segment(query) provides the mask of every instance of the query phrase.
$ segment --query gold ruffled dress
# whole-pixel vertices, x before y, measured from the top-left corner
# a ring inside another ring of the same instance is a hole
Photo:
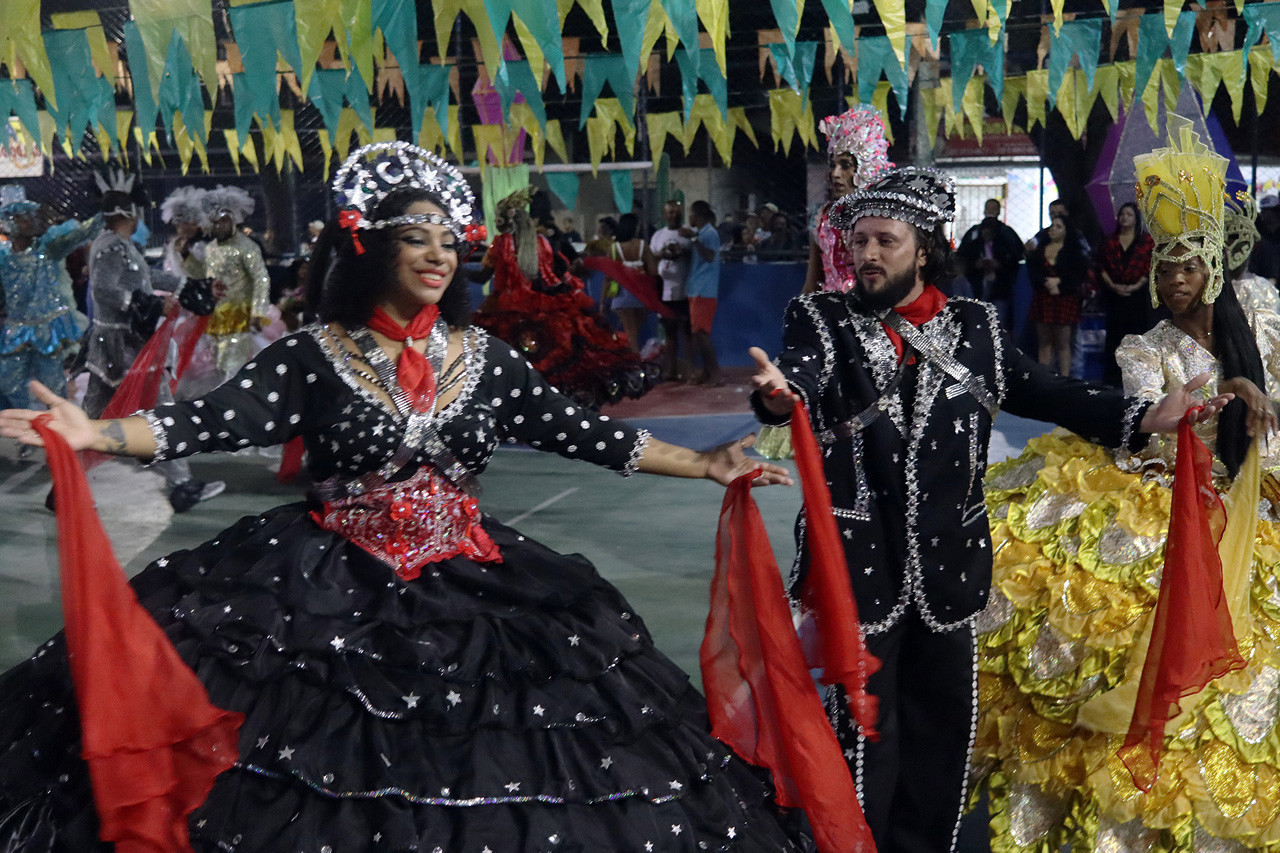
[[[1119,458],[1072,435],[1059,432],[1034,439],[1020,457],[991,467],[986,482],[995,558],[991,601],[978,620],[980,717],[971,768],[978,793],[988,793],[993,851],[1057,853],[1069,842],[1073,851],[1280,851],[1280,525],[1280,440],[1254,449],[1233,484],[1217,462],[1214,475],[1227,507],[1228,523],[1219,551],[1223,559],[1224,587],[1239,648],[1248,665],[1181,701],[1182,715],[1170,722],[1156,784],[1148,795],[1138,791],[1116,754],[1128,729],[1160,584],[1175,446],[1174,437],[1156,436],[1143,454]],[[1219,378],[1214,357],[1166,320],[1145,335],[1127,337],[1117,353],[1128,392],[1152,399],[1207,370],[1215,376],[1199,393],[1213,395]],[[1280,400],[1280,316],[1260,310],[1250,315],[1267,375],[1267,394]],[[1217,423],[1210,421],[1196,429],[1212,449]]]

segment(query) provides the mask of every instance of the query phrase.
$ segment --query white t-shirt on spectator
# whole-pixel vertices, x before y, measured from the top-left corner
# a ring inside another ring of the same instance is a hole
[[[688,254],[676,260],[661,258],[662,250],[669,245],[675,245],[688,250],[691,245],[690,240],[680,235],[678,230],[667,227],[663,227],[654,233],[650,241],[650,248],[653,254],[659,258],[657,269],[663,283],[662,301],[678,301],[686,298],[686,287],[690,266],[690,260]]]

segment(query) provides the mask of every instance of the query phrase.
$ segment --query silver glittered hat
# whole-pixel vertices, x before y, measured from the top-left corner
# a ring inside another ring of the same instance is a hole
[[[343,224],[361,228],[381,228],[418,223],[429,223],[447,226],[461,241],[475,218],[475,197],[462,172],[432,152],[402,141],[370,144],[354,151],[339,169],[332,183],[339,204],[352,213]],[[436,199],[446,214],[416,214],[371,221],[372,214],[382,200],[393,191],[402,187],[414,187],[425,191]]]
[[[932,231],[944,223],[953,221],[955,213],[955,194],[953,178],[933,169],[908,166],[887,171],[866,187],[844,196],[833,204],[829,216],[830,221],[835,227],[851,231],[859,219],[870,216],[900,220],[916,226],[925,231]]]

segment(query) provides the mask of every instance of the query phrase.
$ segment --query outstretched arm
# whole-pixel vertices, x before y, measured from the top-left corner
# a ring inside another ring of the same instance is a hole
[[[34,397],[49,407],[47,412],[41,411],[13,409],[0,411],[0,434],[29,445],[44,446],[44,442],[33,426],[35,418],[47,414],[50,418],[50,427],[64,438],[73,450],[91,450],[110,454],[149,458],[155,455],[156,445],[151,430],[142,417],[102,420],[90,419],[83,409],[56,394],[38,381],[31,381],[30,387]]]
[[[757,472],[752,485],[792,485],[792,481],[786,469],[776,465],[747,458],[743,451],[754,444],[755,436],[751,434],[745,438],[725,444],[708,451],[696,451],[650,438],[639,462],[639,471],[673,477],[710,479],[727,486],[741,475],[753,471]]]

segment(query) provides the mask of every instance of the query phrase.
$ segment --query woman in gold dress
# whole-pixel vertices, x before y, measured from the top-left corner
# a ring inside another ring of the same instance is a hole
[[[1222,591],[1242,665],[1184,697],[1165,732],[1153,786],[1143,792],[1117,754],[1125,744],[1144,668],[1164,566],[1176,446],[1173,436],[1157,438],[1139,455],[1118,458],[1073,436],[1052,434],[1033,440],[1021,457],[992,467],[986,482],[995,557],[991,602],[978,619],[981,716],[970,769],[990,800],[992,850],[1055,853],[1068,843],[1073,851],[1280,851],[1280,487],[1280,443],[1259,440],[1276,427],[1273,401],[1280,398],[1280,317],[1266,310],[1243,311],[1231,287],[1223,288],[1223,192],[1226,161],[1202,146],[1187,129],[1175,145],[1137,158],[1138,199],[1156,242],[1151,279],[1152,303],[1167,305],[1173,316],[1142,336],[1127,336],[1117,353],[1127,393],[1148,397],[1206,372],[1212,377],[1199,393],[1233,392],[1238,399],[1219,415],[1194,429],[1214,454],[1213,482],[1225,505],[1227,523],[1221,537]]]

